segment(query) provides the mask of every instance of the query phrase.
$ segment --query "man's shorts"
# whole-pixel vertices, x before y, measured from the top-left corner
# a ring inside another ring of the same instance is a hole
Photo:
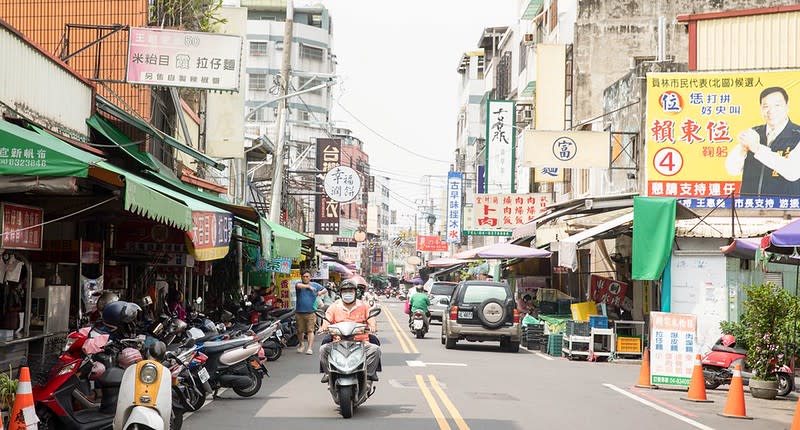
[[[298,330],[298,333],[311,333],[314,331],[316,322],[316,313],[296,313],[296,318]]]

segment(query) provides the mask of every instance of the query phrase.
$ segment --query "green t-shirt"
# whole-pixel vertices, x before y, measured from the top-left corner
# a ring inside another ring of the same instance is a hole
[[[430,301],[426,293],[415,292],[410,299],[410,308],[411,312],[417,310],[421,310],[424,312],[428,312],[429,304],[430,306]]]

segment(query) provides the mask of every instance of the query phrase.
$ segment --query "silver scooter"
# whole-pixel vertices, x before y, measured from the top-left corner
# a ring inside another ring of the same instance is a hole
[[[355,336],[367,332],[367,323],[357,323],[348,321],[329,325],[328,329],[331,335],[339,338],[333,342],[328,361],[329,371],[328,387],[335,403],[339,406],[342,417],[347,418],[352,417],[354,409],[365,402],[375,391],[373,383],[368,377],[366,362],[365,341],[354,341]],[[371,308],[368,314],[368,319],[381,314],[381,308]],[[325,318],[325,313],[317,311],[318,316]]]

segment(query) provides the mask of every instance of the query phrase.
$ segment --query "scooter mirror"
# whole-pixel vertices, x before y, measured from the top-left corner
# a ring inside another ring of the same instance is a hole
[[[163,341],[158,341],[151,345],[148,352],[150,356],[154,359],[158,361],[162,361],[164,359],[167,349],[166,345]]]
[[[378,315],[382,312],[382,309],[377,307],[370,309],[369,313],[368,314],[368,318],[372,318]]]

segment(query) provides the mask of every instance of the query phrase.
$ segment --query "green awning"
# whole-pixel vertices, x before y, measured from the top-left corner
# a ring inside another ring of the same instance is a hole
[[[278,258],[282,257],[289,258],[295,258],[301,255],[301,242],[310,238],[279,224],[265,219],[267,225],[271,231],[273,241],[272,252],[272,258]]]
[[[116,145],[144,167],[155,171],[159,171],[159,166],[150,153],[140,151],[127,135],[123,133],[110,122],[98,114],[95,114],[86,121],[89,126],[104,136],[108,140]]]
[[[638,280],[657,280],[661,278],[671,254],[675,236],[676,199],[672,198],[634,196],[633,236],[632,253],[632,266],[631,279]]]
[[[46,176],[59,177],[87,177],[89,166],[102,160],[99,157],[77,148],[46,133],[34,127],[35,132],[6,121],[0,120],[0,175]]]

